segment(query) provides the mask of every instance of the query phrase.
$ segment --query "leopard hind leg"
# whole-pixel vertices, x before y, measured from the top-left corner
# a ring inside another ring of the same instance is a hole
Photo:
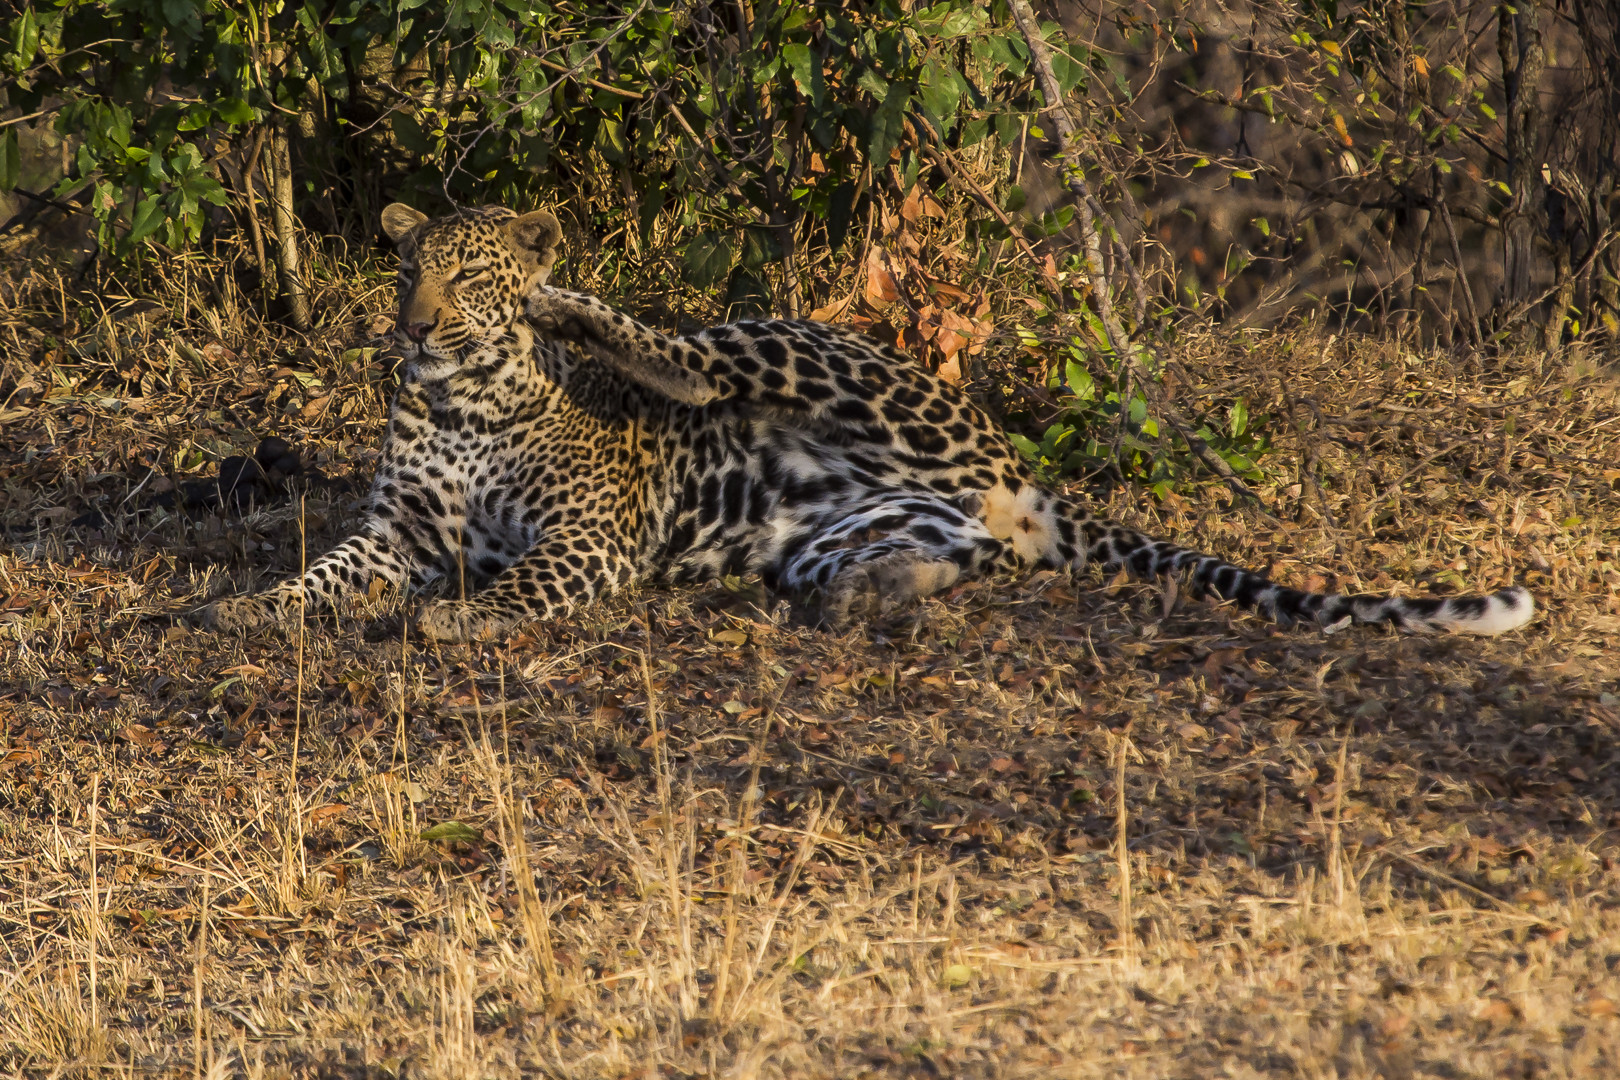
[[[1007,545],[988,534],[980,522],[952,503],[928,495],[882,496],[851,510],[813,534],[785,559],[777,582],[786,589],[820,592],[822,619],[839,630],[864,619],[884,615],[1005,561]]]

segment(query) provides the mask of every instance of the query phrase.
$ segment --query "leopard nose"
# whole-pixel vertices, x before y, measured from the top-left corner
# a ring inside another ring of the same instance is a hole
[[[403,329],[407,336],[412,340],[419,343],[425,341],[426,336],[436,323],[432,322],[414,322],[404,325]]]

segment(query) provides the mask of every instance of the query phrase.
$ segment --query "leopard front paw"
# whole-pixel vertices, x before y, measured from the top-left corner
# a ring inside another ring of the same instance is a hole
[[[205,606],[196,613],[193,619],[207,629],[224,633],[240,633],[275,624],[279,621],[277,613],[273,606],[262,597],[252,596],[242,596],[222,599]]]
[[[419,632],[430,640],[452,643],[489,640],[502,634],[516,623],[514,619],[467,601],[442,600],[425,604],[418,614],[416,621]]]

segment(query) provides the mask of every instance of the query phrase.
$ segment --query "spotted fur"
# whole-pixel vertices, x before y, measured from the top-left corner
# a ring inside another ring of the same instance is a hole
[[[459,640],[502,633],[524,619],[553,617],[635,580],[692,581],[757,570],[775,587],[819,593],[825,616],[836,625],[893,608],[977,574],[1037,567],[1125,567],[1142,576],[1186,573],[1195,592],[1209,592],[1285,621],[1304,620],[1333,629],[1351,621],[1496,633],[1524,624],[1534,607],[1522,588],[1476,597],[1418,599],[1314,594],[1277,585],[1257,574],[1090,515],[1075,500],[1043,488],[991,420],[963,394],[890,348],[849,330],[813,322],[738,322],[671,339],[592,298],[545,287],[558,242],[555,219],[491,209],[432,221],[397,203],[382,218],[402,253],[398,336],[410,359],[393,407],[368,512],[358,532],[294,579],[257,596],[219,601],[207,613],[215,627],[240,628],[284,621],[303,603],[326,606],[378,579],[419,586],[460,573],[486,586],[465,599],[426,604],[417,623],[430,638]]]

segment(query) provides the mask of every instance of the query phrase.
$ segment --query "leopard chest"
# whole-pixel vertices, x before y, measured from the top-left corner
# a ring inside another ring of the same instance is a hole
[[[568,408],[550,386],[498,387],[507,393],[490,393],[484,383],[469,390],[450,385],[406,386],[398,395],[376,487],[382,496],[397,499],[424,517],[504,541],[503,546],[522,548],[565,518],[613,513],[614,491],[623,487],[632,462],[623,433]]]

